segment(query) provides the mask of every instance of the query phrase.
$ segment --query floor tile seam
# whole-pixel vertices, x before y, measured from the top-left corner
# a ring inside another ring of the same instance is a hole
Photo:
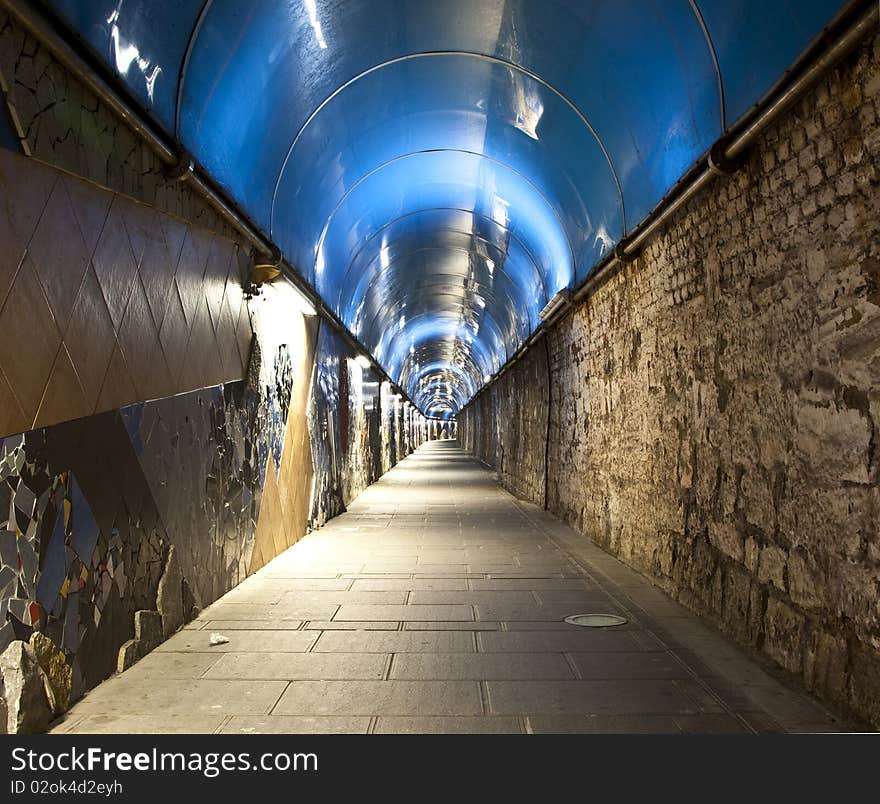
[[[271,716],[277,706],[293,682],[287,680],[283,688],[277,698],[271,706],[265,716]]]

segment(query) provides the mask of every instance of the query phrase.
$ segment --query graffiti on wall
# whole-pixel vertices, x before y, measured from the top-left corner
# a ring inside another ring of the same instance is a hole
[[[290,403],[289,356],[276,367],[277,384],[261,395],[241,381],[125,408],[5,438],[0,443],[0,641],[0,651],[14,639],[28,640],[37,629],[63,650],[74,671],[74,697],[114,672],[120,646],[132,637],[134,611],[156,609],[157,588],[172,544],[181,568],[185,620],[246,577],[259,511],[265,463],[284,436],[277,419]]]

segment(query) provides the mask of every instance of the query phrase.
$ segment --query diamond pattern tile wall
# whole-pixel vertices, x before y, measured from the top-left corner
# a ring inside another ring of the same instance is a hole
[[[250,255],[237,243],[18,154],[0,148],[0,235],[4,243],[0,264],[0,401],[4,401],[0,436],[38,426],[44,426],[131,404],[243,379],[253,331],[241,284],[249,269]]]
[[[89,263],[89,253],[81,231],[65,181],[56,182],[27,248],[59,328],[63,332],[66,328],[77,292]]]

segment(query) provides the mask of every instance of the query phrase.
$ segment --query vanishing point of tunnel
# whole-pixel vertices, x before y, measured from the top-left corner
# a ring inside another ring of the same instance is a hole
[[[760,733],[868,731],[880,727],[880,12],[876,0],[0,0],[0,732],[85,734],[266,733]]]

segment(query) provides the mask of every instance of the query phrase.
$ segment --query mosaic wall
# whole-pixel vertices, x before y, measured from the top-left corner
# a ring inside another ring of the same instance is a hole
[[[340,404],[340,366],[345,364],[344,345],[331,328],[322,322],[319,332],[315,368],[315,377],[309,407],[309,423],[315,472],[310,521],[311,528],[320,527],[329,519],[345,510],[342,487],[340,458],[342,451]]]
[[[252,551],[264,474],[259,455],[270,453],[272,432],[259,427],[266,416],[265,401],[240,382],[127,408],[121,412],[149,490],[173,544],[194,605],[201,609],[246,577]]]
[[[354,353],[332,328],[322,324],[318,341],[315,376],[309,412],[309,420],[315,469],[315,484],[310,519],[310,527],[318,527],[330,518],[341,513],[356,496],[425,440],[426,429],[422,415],[399,396],[393,394],[390,383],[383,381],[374,370],[362,367],[356,362]]]
[[[73,668],[73,697],[107,676],[115,669],[118,647],[131,636],[133,612],[141,608],[155,609],[156,590],[163,570],[168,538],[140,467],[121,413],[114,412],[2,439],[0,467],[0,519],[2,550],[0,613],[5,624],[0,629],[0,648],[4,649],[12,639],[28,640],[35,629],[43,632],[65,652]]]
[[[180,565],[184,620],[241,581],[248,573],[259,514],[265,468],[277,474],[274,454],[284,439],[284,428],[271,427],[276,407],[286,408],[290,399],[289,356],[273,361],[277,383],[259,392],[242,381],[125,408],[0,440],[0,652],[13,639],[27,640],[35,629],[43,632],[63,649],[74,669],[73,698],[115,671],[119,647],[132,636],[135,610],[157,610],[157,588],[172,545]]]
[[[365,369],[351,358],[346,358],[340,366],[340,397],[350,402],[340,407],[340,430],[342,461],[342,492],[344,501],[349,502],[380,476],[375,467],[374,454],[377,450],[379,426],[377,409],[378,375],[370,369]]]
[[[395,422],[396,418],[396,401],[389,383],[383,382],[380,386],[381,445],[382,461],[382,468],[383,474],[397,463],[397,443]]]
[[[264,484],[254,546],[248,569],[253,572],[302,537],[308,528],[314,474],[307,413],[312,392],[318,323],[317,317],[292,314],[299,299],[290,286],[283,282],[265,287],[250,303],[256,339],[248,374],[249,380],[260,392],[257,430],[261,435],[257,455]]]
[[[19,154],[0,148],[0,244],[0,331],[29,334],[29,347],[26,354],[15,337],[0,341],[0,436],[119,408],[143,399],[156,399],[243,378],[252,334],[241,286],[251,267],[250,255],[236,243]]]

